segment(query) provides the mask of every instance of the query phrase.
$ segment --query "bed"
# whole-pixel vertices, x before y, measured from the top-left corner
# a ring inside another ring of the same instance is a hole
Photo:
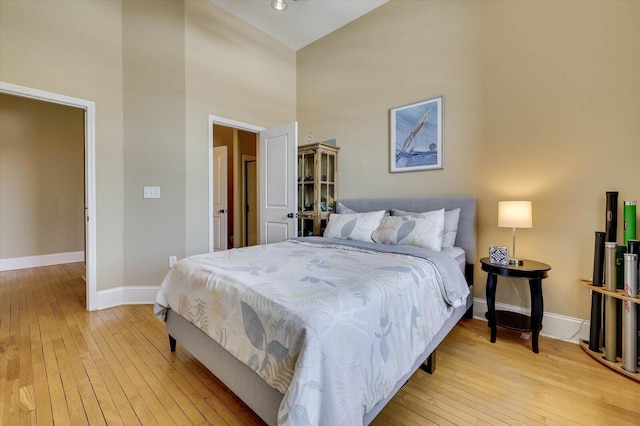
[[[476,255],[476,203],[474,198],[462,197],[375,199],[342,199],[339,206],[363,214],[394,210],[395,216],[404,212],[460,211],[453,250],[445,249],[427,254],[415,247],[317,237],[295,239],[273,245],[252,247],[191,257],[180,261],[167,275],[156,300],[155,314],[165,321],[172,352],[177,340],[269,425],[330,424],[369,424],[418,368],[434,369],[436,348],[462,317],[472,315],[473,267]],[[208,303],[206,308],[200,297],[205,291]],[[443,297],[425,297],[437,293]],[[229,305],[239,308],[231,312]],[[461,279],[465,290],[460,290]]]

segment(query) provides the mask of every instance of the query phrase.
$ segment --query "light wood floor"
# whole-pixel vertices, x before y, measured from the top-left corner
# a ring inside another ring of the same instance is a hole
[[[0,425],[39,424],[76,425],[127,424],[260,425],[261,421],[179,345],[176,353],[171,355],[163,324],[154,317],[150,305],[123,306],[90,313],[85,311],[85,288],[81,263],[0,273]],[[541,338],[539,354],[532,354],[528,341],[520,339],[518,334],[500,329],[496,344],[489,343],[486,323],[476,320],[463,320],[438,349],[436,373],[431,375],[418,371],[375,420],[375,425],[493,425],[518,424],[607,425],[640,424],[640,384],[600,365],[575,345]]]

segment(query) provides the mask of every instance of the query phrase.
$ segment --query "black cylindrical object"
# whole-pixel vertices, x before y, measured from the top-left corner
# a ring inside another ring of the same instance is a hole
[[[592,285],[602,287],[603,283],[604,275],[604,260],[605,238],[605,232],[597,231],[595,233],[594,260],[593,273]],[[640,248],[640,244],[638,247]]]
[[[629,239],[627,243],[627,253],[632,254],[639,254],[640,248],[640,240],[633,239]]]
[[[616,329],[619,329],[617,320],[618,316],[616,307],[618,303],[615,299],[610,296],[606,296],[604,304],[604,317],[603,338],[605,349],[605,358],[610,361],[614,361],[619,349],[617,343],[621,341],[617,337]],[[606,243],[617,242],[618,191],[608,191],[606,194],[606,224],[605,239]],[[617,283],[615,282],[607,284],[607,280],[605,277],[605,287],[611,291],[615,291]],[[614,248],[613,263],[612,268],[615,269],[615,250]],[[616,270],[610,277],[617,277]],[[605,276],[607,274],[605,266]],[[605,260],[607,256],[605,253]]]
[[[616,260],[615,264],[616,268],[616,289],[624,291],[624,255],[627,249],[626,245],[617,245],[616,250]],[[622,347],[623,343],[622,338],[622,322],[623,314],[622,310],[623,306],[622,300],[616,299],[616,357],[622,357]]]
[[[592,291],[591,317],[590,322],[590,328],[589,347],[590,351],[599,352],[600,350],[601,322],[602,316],[602,293]]]
[[[597,353],[600,349],[600,344],[602,317],[602,294],[593,290],[592,295],[590,326],[589,349]],[[603,286],[604,262],[604,254],[605,232],[597,231],[595,233],[594,259],[593,278],[592,285],[601,287]]]
[[[617,242],[617,217],[618,191],[607,191],[606,194],[606,222],[605,227],[606,231],[605,242]]]

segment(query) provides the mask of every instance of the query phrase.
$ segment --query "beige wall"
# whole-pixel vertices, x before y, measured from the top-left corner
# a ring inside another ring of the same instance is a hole
[[[112,0],[42,2],[3,0],[0,4],[0,81],[85,99],[96,102],[96,150],[98,291],[125,285],[158,285],[167,268],[168,256],[193,254],[208,250],[208,113],[239,121],[267,127],[295,120],[295,53],[207,1],[124,1]],[[161,200],[143,200],[143,186],[161,186]]]
[[[0,1],[0,81],[38,89],[96,102],[96,132],[97,260],[98,291],[123,285],[123,222],[124,216],[123,191],[124,171],[123,167],[122,36],[122,2],[115,0],[80,1],[62,0],[51,2],[19,1]]]
[[[80,251],[84,251],[84,117],[81,109],[2,94],[0,94],[0,258],[4,259]]]
[[[124,168],[124,283],[136,285],[150,285],[161,282],[168,268],[168,256],[184,257],[185,231],[185,117],[184,4],[178,1],[149,0],[123,2],[123,54]],[[142,195],[144,186],[159,186],[161,191],[160,199],[144,199]]]
[[[640,199],[640,167],[640,1],[547,2],[543,1],[416,1],[394,0],[297,53],[297,114],[301,136],[311,131],[317,140],[336,138],[340,149],[340,194],[345,197],[469,195],[478,197],[479,256],[486,256],[491,244],[511,245],[511,230],[497,227],[497,201],[520,199],[533,200],[534,229],[518,231],[518,256],[548,262],[553,268],[543,286],[546,312],[587,319],[590,305],[588,291],[578,285],[575,280],[592,274],[594,230],[604,230],[604,192],[618,189],[621,199]],[[444,95],[444,170],[389,174],[389,108]],[[500,280],[498,300],[502,302],[529,307],[529,293],[526,284]],[[486,275],[477,268],[475,297],[484,298]]]
[[[296,117],[296,53],[207,1],[185,1],[185,9],[186,161],[188,165],[186,172],[186,255],[208,251],[208,242],[206,238],[208,223],[207,191],[208,165],[208,114],[267,128],[294,121]]]

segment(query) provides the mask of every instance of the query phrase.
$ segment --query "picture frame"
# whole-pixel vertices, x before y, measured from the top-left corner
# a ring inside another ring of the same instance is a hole
[[[390,109],[390,172],[403,172],[438,169],[443,169],[443,95],[411,104]]]

